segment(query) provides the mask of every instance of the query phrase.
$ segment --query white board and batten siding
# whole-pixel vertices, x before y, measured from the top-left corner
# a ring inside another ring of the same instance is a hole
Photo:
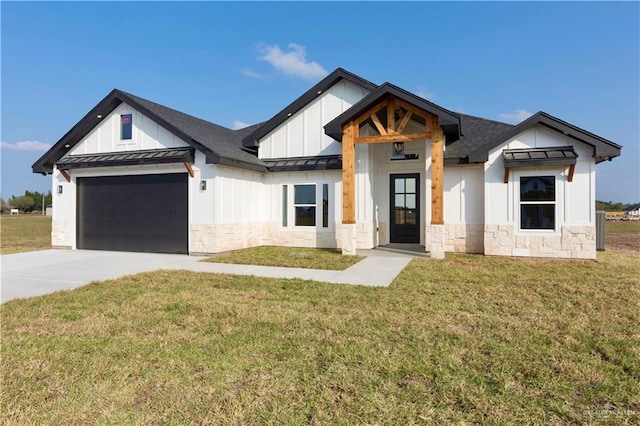
[[[484,224],[484,171],[482,165],[469,165],[459,166],[446,166],[444,169],[444,220],[446,224]],[[428,199],[425,205],[430,206]]]
[[[324,134],[323,126],[345,111],[367,95],[370,92],[345,80],[341,80],[321,94],[306,106],[294,114],[259,141],[259,159],[304,157],[341,154],[341,144]]]
[[[484,189],[485,203],[485,220],[487,224],[503,224],[510,223],[517,224],[519,220],[519,182],[521,176],[556,176],[556,194],[558,226],[565,224],[580,225],[591,225],[595,223],[595,162],[592,156],[592,148],[569,137],[538,125],[523,132],[490,152],[488,160],[484,165],[485,179]],[[504,184],[504,167],[502,153],[504,149],[538,148],[549,147],[561,147],[572,146],[578,155],[572,182],[568,182],[568,166],[553,166],[512,168],[509,173],[509,182]]]
[[[91,131],[74,147],[70,150],[69,155],[79,155],[131,151],[186,147],[188,144],[168,131],[151,119],[127,104],[123,103],[108,115]],[[131,140],[122,140],[120,136],[121,128],[121,121],[120,116],[124,114],[132,114],[132,121],[133,125],[132,136]]]

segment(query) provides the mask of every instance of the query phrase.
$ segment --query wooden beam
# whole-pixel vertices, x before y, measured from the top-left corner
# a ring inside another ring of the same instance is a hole
[[[382,135],[387,135],[387,131],[386,130],[379,119],[376,113],[375,112],[371,112],[370,117],[374,124],[381,136]]]
[[[373,136],[359,137],[355,138],[355,143],[380,143],[399,142],[416,140],[421,139],[429,139],[431,136],[431,132],[419,132],[421,133],[405,134],[381,135],[377,136]]]
[[[443,131],[438,123],[438,117],[429,113],[429,126],[431,129],[431,208],[431,225],[438,225],[444,224],[443,193],[444,169]]]
[[[575,170],[575,164],[572,164],[571,166],[570,164],[568,177],[568,182],[572,182]]]
[[[357,122],[350,122],[343,128],[342,149],[342,188],[343,192],[342,213],[342,224],[355,224],[355,150],[354,137],[357,131]]]
[[[396,133],[401,134],[404,130],[408,123],[413,113],[411,111],[407,111],[407,112],[402,119],[396,131]]]
[[[387,107],[387,134],[394,134],[395,132],[395,99],[394,97],[390,97]]]
[[[375,113],[379,111],[386,106],[387,106],[388,101],[389,100],[385,99],[384,100],[380,102],[371,108],[369,109],[360,116],[354,120],[354,121],[357,127],[358,126],[364,121],[369,118],[371,113]]]
[[[510,168],[509,167],[505,167],[504,173],[504,177],[503,180],[506,185],[509,181]]]
[[[428,115],[431,115],[430,114],[417,108],[410,104],[400,99],[396,99],[396,106],[400,106],[405,109],[406,109],[410,112],[411,112],[417,116],[422,117],[427,123],[426,125],[428,126]]]
[[[65,170],[63,169],[59,169],[60,172],[68,183],[70,183],[70,177],[69,173]]]
[[[183,162],[183,163],[189,174],[192,179],[194,176],[194,171],[190,163],[186,162]]]

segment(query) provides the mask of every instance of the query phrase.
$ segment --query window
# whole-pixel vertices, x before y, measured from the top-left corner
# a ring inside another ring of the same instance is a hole
[[[125,114],[121,115],[121,140],[131,140],[132,138],[132,114]]]
[[[530,230],[555,230],[556,186],[554,176],[530,176],[530,177],[520,177],[520,225],[521,229]]]
[[[328,184],[322,184],[322,204],[323,208],[322,215],[322,228],[328,228],[329,218],[329,191]]]
[[[282,188],[282,226],[286,227],[287,225],[288,227],[288,185],[283,185]]]
[[[295,226],[316,226],[316,184],[307,184],[305,185],[294,185],[294,199],[295,221]]]
[[[292,185],[282,184],[281,211],[281,223],[283,227],[292,226],[325,229],[331,228],[330,224],[331,218],[331,199],[330,184],[325,183],[312,184],[296,184]],[[292,218],[291,222],[288,217]]]

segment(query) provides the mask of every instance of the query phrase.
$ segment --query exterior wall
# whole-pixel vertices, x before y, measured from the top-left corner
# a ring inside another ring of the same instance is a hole
[[[154,121],[128,105],[123,103],[108,115],[102,118],[100,123],[82,140],[70,150],[69,155],[75,155],[101,153],[129,151],[183,147],[189,146],[185,142],[165,129]],[[120,140],[120,114],[132,114],[133,132],[131,140]]]
[[[197,153],[195,163],[197,190],[193,192],[193,199],[191,204],[190,239],[190,253],[216,253],[261,245],[270,244],[273,225],[270,221],[269,211],[272,200],[269,196],[269,189],[264,183],[264,177],[261,173],[215,165],[206,165],[204,155]],[[201,190],[200,181],[206,182],[206,190]]]
[[[484,195],[483,183],[484,179],[484,171],[482,165],[469,165],[457,166],[446,166],[444,170],[444,243],[446,252],[483,253]]]
[[[259,159],[330,155],[336,155],[341,154],[341,144],[324,134],[323,126],[353,105],[370,92],[345,80],[341,80],[264,137],[259,144]]]
[[[537,125],[513,138],[503,145],[490,152],[489,159],[485,164],[484,205],[485,223],[484,232],[484,253],[490,255],[529,256],[583,258],[595,258],[595,163],[590,148],[568,137]],[[555,219],[555,230],[528,230],[520,229],[520,178],[524,176],[543,176],[555,176],[556,186]],[[511,169],[508,184],[504,183],[504,167],[501,154],[503,149],[553,147],[573,145],[578,157],[572,182],[568,182],[568,166],[525,167]]]

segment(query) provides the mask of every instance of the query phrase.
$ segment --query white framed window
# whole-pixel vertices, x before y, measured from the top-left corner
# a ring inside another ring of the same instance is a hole
[[[536,175],[534,176],[520,176],[519,181],[519,202],[520,230],[529,231],[555,231],[557,228],[557,189],[556,177],[552,175]]]
[[[330,228],[331,218],[331,200],[332,196],[329,183],[300,183],[296,184],[283,184],[281,198],[282,203],[281,208],[282,217],[281,223],[283,227],[291,227],[311,229],[326,230]]]

